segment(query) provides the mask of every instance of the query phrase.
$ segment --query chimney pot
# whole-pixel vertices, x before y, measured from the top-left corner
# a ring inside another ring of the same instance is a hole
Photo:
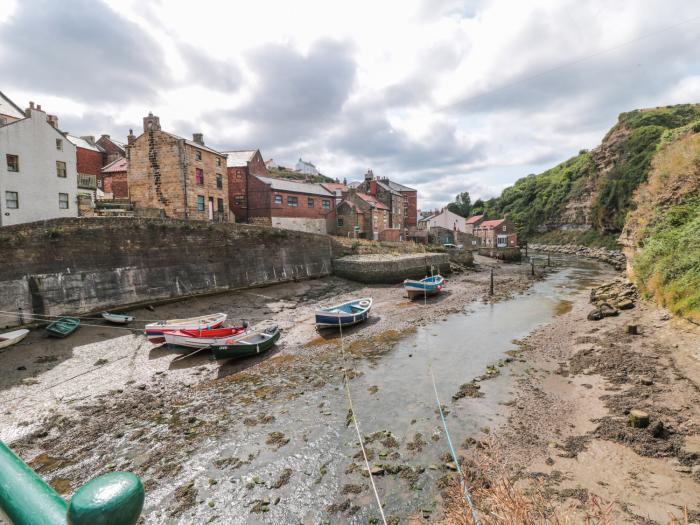
[[[34,109],[35,106],[33,101],[31,101],[29,102],[30,108],[30,109]]]
[[[48,115],[47,118],[48,123],[55,128],[58,128],[58,117],[55,115]]]
[[[39,104],[37,104],[36,109],[39,111],[41,111],[41,105]]]
[[[134,134],[133,133],[133,129],[131,129],[129,130],[129,134],[127,137],[127,144],[129,145],[133,144],[136,138]]]

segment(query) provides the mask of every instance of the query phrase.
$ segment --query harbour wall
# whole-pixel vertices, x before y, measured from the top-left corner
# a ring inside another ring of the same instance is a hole
[[[31,321],[37,316],[51,316],[88,313],[112,308],[134,306],[195,295],[221,292],[288,281],[322,277],[332,273],[332,251],[330,238],[324,235],[237,224],[216,224],[208,222],[134,218],[66,218],[0,228],[0,329]]]
[[[383,283],[390,284],[400,282],[408,278],[419,279],[432,274],[450,272],[449,256],[445,253],[420,253],[418,254],[386,255],[378,254],[356,255],[333,259],[333,271],[338,276],[365,283]]]

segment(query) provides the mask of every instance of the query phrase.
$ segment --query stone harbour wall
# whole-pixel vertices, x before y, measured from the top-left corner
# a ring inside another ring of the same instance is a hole
[[[382,283],[391,284],[400,282],[408,278],[419,279],[435,273],[448,273],[450,269],[449,256],[445,253],[421,253],[417,254],[387,255],[381,254],[353,255],[333,260],[333,270],[336,275],[352,280],[367,283]]]
[[[568,244],[569,245],[554,245],[534,244],[528,246],[529,250],[544,253],[555,253],[593,258],[612,265],[616,270],[621,271],[625,269],[627,260],[625,254],[621,251],[602,248],[593,248],[584,246]]]
[[[50,316],[84,313],[179,298],[199,294],[220,292],[287,281],[326,276],[332,273],[330,237],[321,235],[237,224],[216,224],[208,222],[133,218],[72,218],[37,222],[0,229],[0,313],[0,323],[0,327],[19,325],[19,310],[23,312],[25,323],[31,315]]]

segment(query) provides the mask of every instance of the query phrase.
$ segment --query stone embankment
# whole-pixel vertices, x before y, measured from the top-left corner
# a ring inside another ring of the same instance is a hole
[[[424,253],[420,254],[385,255],[379,254],[356,255],[333,259],[333,273],[341,277],[364,283],[380,283],[393,284],[408,278],[418,279],[433,274],[450,272],[450,265],[449,256],[444,253]]]
[[[583,246],[570,244],[562,245],[529,244],[529,250],[547,253],[554,253],[587,257],[599,260],[613,266],[616,270],[621,271],[625,269],[626,265],[626,258],[623,252],[616,250],[611,250],[604,248],[594,248]]]

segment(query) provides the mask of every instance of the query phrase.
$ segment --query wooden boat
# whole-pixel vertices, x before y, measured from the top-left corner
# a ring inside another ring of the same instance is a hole
[[[222,313],[217,313],[205,316],[182,319],[165,320],[147,324],[144,331],[150,342],[157,343],[165,342],[164,333],[179,330],[206,330],[219,327],[225,322],[228,314]]]
[[[50,336],[63,338],[73,333],[80,325],[80,319],[72,317],[63,317],[49,324],[46,328],[46,330]]]
[[[227,339],[222,339],[220,343],[212,346],[215,359],[222,359],[242,357],[254,355],[268,351],[276,342],[280,338],[281,332],[277,326],[273,326],[262,331],[252,331],[240,337],[234,337]]]
[[[183,347],[190,348],[204,348],[219,344],[233,338],[237,338],[246,335],[247,328],[244,326],[236,327],[218,328],[206,330],[181,330],[164,333],[165,342],[169,346]]]
[[[430,276],[418,281],[407,279],[404,282],[404,288],[411,299],[419,297],[432,296],[441,292],[444,286],[444,279],[440,274],[435,276]]]
[[[109,322],[116,324],[127,324],[135,319],[134,317],[125,314],[104,312],[102,313],[102,317]]]
[[[14,331],[5,333],[0,335],[0,349],[5,348],[17,343],[23,339],[29,334],[29,330],[25,329],[22,329]]]
[[[355,299],[341,304],[329,307],[322,307],[315,312],[315,318],[316,326],[321,328],[326,327],[333,327],[354,325],[367,319],[372,306],[373,300],[369,298]]]

